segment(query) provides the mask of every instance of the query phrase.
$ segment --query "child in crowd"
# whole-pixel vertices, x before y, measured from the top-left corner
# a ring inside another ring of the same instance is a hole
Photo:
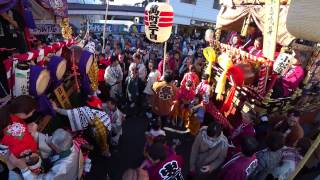
[[[111,144],[115,146],[116,145],[118,145],[120,137],[121,137],[122,133],[122,125],[125,119],[126,115],[121,112],[117,107],[115,102],[113,99],[109,99],[106,104],[103,104],[104,108],[104,109],[109,116],[111,124],[111,133],[110,131],[111,137]]]

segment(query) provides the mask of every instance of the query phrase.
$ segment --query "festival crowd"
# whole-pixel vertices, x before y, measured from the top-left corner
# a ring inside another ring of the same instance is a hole
[[[70,125],[69,129],[57,129],[50,136],[37,131],[37,124],[28,122],[37,108],[37,103],[33,97],[24,95],[16,98],[0,109],[1,144],[0,149],[2,159],[6,159],[10,179],[49,179],[70,180],[79,177],[78,165],[81,160],[79,153],[81,146],[79,142],[74,140],[73,133],[96,127],[102,123],[102,127],[95,129],[95,136],[99,136],[100,140],[95,143],[102,155],[108,157],[112,156],[112,149],[120,145],[123,132],[123,124],[129,116],[135,118],[143,116],[148,119],[148,128],[145,134],[144,160],[139,167],[133,167],[123,172],[123,180],[213,179],[229,180],[264,179],[270,178],[287,179],[295,169],[310,146],[313,131],[306,129],[300,121],[300,112],[294,109],[283,115],[281,119],[275,119],[265,116],[257,118],[250,112],[244,112],[239,109],[227,118],[218,110],[224,105],[215,98],[216,94],[213,81],[208,79],[215,77],[206,72],[207,64],[203,49],[209,47],[215,48],[212,42],[207,43],[200,34],[189,36],[174,35],[167,41],[167,53],[163,54],[163,45],[151,43],[142,35],[133,34],[127,37],[121,36],[107,35],[105,48],[101,49],[102,39],[93,33],[87,41],[96,44],[96,61],[98,81],[98,89],[88,96],[83,106],[72,109],[64,109],[55,103],[51,104],[56,113],[68,118]],[[234,32],[223,35],[223,42],[233,47],[239,48],[258,57],[263,56],[262,48],[263,40],[256,26],[252,23],[249,28],[249,35],[245,38]],[[304,77],[304,71],[298,56],[291,68],[277,79],[274,86],[273,98],[286,97],[290,96],[293,90],[297,88]],[[168,139],[167,133],[188,134],[194,138],[190,156],[184,157],[176,152],[176,148],[184,142],[178,139]],[[45,162],[48,167],[34,168],[39,161]],[[318,161],[310,163],[309,169],[318,166]],[[212,74],[217,73],[212,69]],[[313,127],[319,127],[318,123]]]

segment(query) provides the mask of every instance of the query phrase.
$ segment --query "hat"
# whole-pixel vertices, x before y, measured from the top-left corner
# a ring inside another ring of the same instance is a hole
[[[91,41],[92,42],[88,42],[86,46],[83,48],[85,49],[91,53],[94,54],[95,52],[95,43]]]
[[[102,101],[96,96],[89,96],[89,98],[86,103],[90,106],[95,108],[102,109]]]

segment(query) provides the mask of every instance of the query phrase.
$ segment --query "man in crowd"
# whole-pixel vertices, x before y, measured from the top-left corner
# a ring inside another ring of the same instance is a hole
[[[286,120],[282,120],[277,123],[273,128],[273,130],[277,131],[282,133],[285,138],[285,142],[286,146],[292,147],[296,146],[297,142],[301,139],[303,138],[304,134],[303,128],[301,126],[299,121],[300,119],[300,112],[293,109],[292,109],[288,111]]]
[[[222,131],[221,125],[213,121],[209,126],[204,126],[197,135],[193,144],[190,159],[190,170],[191,174],[198,176],[203,179],[208,179],[211,173],[219,168],[225,160],[229,144],[228,145],[228,140],[224,135]]]
[[[164,74],[164,81],[154,83],[153,86],[153,91],[155,92],[153,102],[153,112],[162,117],[162,120],[165,120],[169,114],[171,112],[173,103],[174,103],[177,90],[176,85],[174,84],[172,75],[169,71]]]
[[[241,152],[233,156],[232,159],[222,166],[219,179],[222,180],[246,180],[256,168],[258,163],[255,153],[257,149],[258,145],[258,143],[254,137],[250,136],[244,136],[241,140]]]

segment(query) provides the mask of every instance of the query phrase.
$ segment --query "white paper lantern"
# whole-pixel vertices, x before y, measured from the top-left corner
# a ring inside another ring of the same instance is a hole
[[[277,73],[278,74],[282,75],[287,71],[290,66],[291,62],[293,58],[292,55],[290,55],[286,53],[280,53],[276,60],[275,61],[273,65],[273,71]]]
[[[145,32],[148,39],[153,42],[162,43],[168,40],[172,32],[173,18],[174,15],[172,6],[170,4],[157,2],[153,2],[148,4],[145,9],[145,18],[144,16],[145,24]]]

